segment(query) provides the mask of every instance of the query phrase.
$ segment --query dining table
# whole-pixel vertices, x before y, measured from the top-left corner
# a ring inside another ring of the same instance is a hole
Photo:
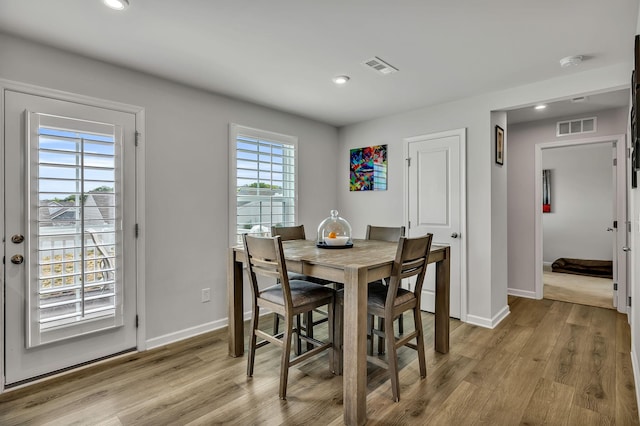
[[[344,284],[343,397],[344,423],[348,425],[362,425],[366,423],[367,370],[367,301],[368,283],[390,276],[397,249],[397,243],[373,240],[354,240],[352,247],[332,249],[318,246],[314,240],[291,240],[282,242],[287,271],[298,273]],[[228,252],[228,340],[230,357],[241,357],[244,352],[243,265],[246,261],[243,245],[231,246]],[[434,347],[437,352],[449,353],[450,246],[432,244],[427,263],[435,263],[435,306]]]

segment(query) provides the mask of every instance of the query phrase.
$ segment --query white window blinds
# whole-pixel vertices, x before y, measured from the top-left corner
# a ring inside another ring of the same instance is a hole
[[[240,243],[242,234],[247,233],[270,235],[271,225],[290,226],[296,224],[296,138],[235,125],[231,125],[231,138],[233,157],[232,163],[233,169],[231,180],[232,204],[235,210],[231,216],[236,221],[232,226],[233,231],[232,243]]]
[[[120,275],[118,257],[121,252],[121,206],[119,202],[121,182],[120,150],[121,130],[116,126],[42,114],[32,113],[30,119],[31,148],[29,152],[30,188],[30,211],[29,230],[34,246],[29,268],[30,296],[28,302],[29,327],[27,345],[30,347],[122,325],[122,304]]]

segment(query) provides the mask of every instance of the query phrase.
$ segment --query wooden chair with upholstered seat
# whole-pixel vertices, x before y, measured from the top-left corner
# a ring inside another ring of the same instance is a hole
[[[393,398],[396,402],[400,400],[400,393],[397,350],[404,345],[417,351],[421,378],[426,378],[426,362],[424,342],[424,336],[420,306],[422,288],[426,272],[428,258],[432,240],[432,233],[425,236],[413,238],[400,237],[388,286],[378,282],[370,283],[368,289],[368,303],[367,308],[368,314],[377,316],[384,321],[384,330],[374,330],[375,334],[384,337],[386,347],[387,361],[375,356],[368,355],[368,361],[388,369],[390,375]],[[342,335],[341,330],[343,319],[344,292],[337,292],[337,302],[336,344],[338,348],[338,370],[341,371],[342,361]],[[413,312],[414,330],[402,336],[396,337],[393,325],[393,321],[407,311]],[[408,278],[416,276],[415,289],[411,291],[400,287],[402,279]]]
[[[398,242],[401,237],[405,236],[405,226],[393,227],[388,227],[367,225],[366,236],[366,240],[373,240],[393,242]],[[384,342],[383,338],[378,338],[378,354],[384,354]],[[403,316],[398,317],[398,326],[400,335],[404,332],[404,325]],[[373,335],[370,341],[370,352],[373,352]],[[385,326],[381,319],[379,319],[378,327],[381,328]],[[386,285],[389,279],[387,278],[380,281],[381,283]],[[370,318],[371,327],[375,326],[373,325],[374,318]]]
[[[294,226],[272,226],[271,231],[271,236],[280,236],[282,241],[299,240],[305,240],[306,236],[305,232],[304,225],[296,225]],[[304,324],[301,324],[299,317],[296,317],[297,327],[302,330],[306,331],[309,337],[313,337],[313,327],[327,321],[327,317],[326,312],[315,310],[322,315],[321,319],[313,321],[313,311],[306,313]],[[333,285],[333,282],[297,273],[289,272],[288,276],[290,280],[295,279],[308,281],[323,285]],[[278,332],[280,325],[280,316],[275,313],[274,320],[274,335]],[[301,344],[301,340],[297,339],[295,348],[296,354],[300,354],[302,350]],[[306,349],[312,349],[312,345],[308,344]],[[312,324],[307,331],[307,324]]]
[[[244,234],[243,238],[253,302],[252,306],[251,331],[248,356],[247,373],[250,378],[253,374],[256,350],[270,343],[276,344],[282,348],[279,394],[280,399],[286,399],[288,372],[289,368],[325,350],[330,349],[329,364],[333,367],[333,323],[335,292],[332,288],[301,280],[290,280],[288,276],[280,237],[257,237]],[[326,305],[328,312],[328,342],[323,342],[302,334],[300,329],[293,327],[294,317]],[[284,331],[273,335],[258,329],[259,311],[262,306],[284,317]],[[291,357],[291,338],[293,333],[315,347],[299,356]],[[277,283],[261,290],[258,284],[258,276],[275,279]],[[258,337],[265,340],[257,342]]]

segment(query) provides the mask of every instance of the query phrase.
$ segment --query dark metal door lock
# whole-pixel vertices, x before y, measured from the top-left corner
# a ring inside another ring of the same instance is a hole
[[[24,236],[19,234],[18,234],[11,236],[11,241],[16,244],[19,244],[23,242],[24,240]]]
[[[24,257],[21,255],[16,254],[11,257],[11,262],[14,264],[22,264],[24,260]]]

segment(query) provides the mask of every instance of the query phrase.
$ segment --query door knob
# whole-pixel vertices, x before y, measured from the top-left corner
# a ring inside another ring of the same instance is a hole
[[[455,232],[451,234],[451,238],[458,238],[459,234]]]
[[[23,256],[21,255],[16,254],[11,257],[11,262],[14,264],[22,264],[24,260]]]
[[[630,252],[631,250],[631,248],[629,247],[624,246],[626,247],[622,247],[622,250],[626,252]]]
[[[16,234],[11,237],[11,241],[16,244],[19,244],[23,242],[24,240],[24,236],[19,234]]]

